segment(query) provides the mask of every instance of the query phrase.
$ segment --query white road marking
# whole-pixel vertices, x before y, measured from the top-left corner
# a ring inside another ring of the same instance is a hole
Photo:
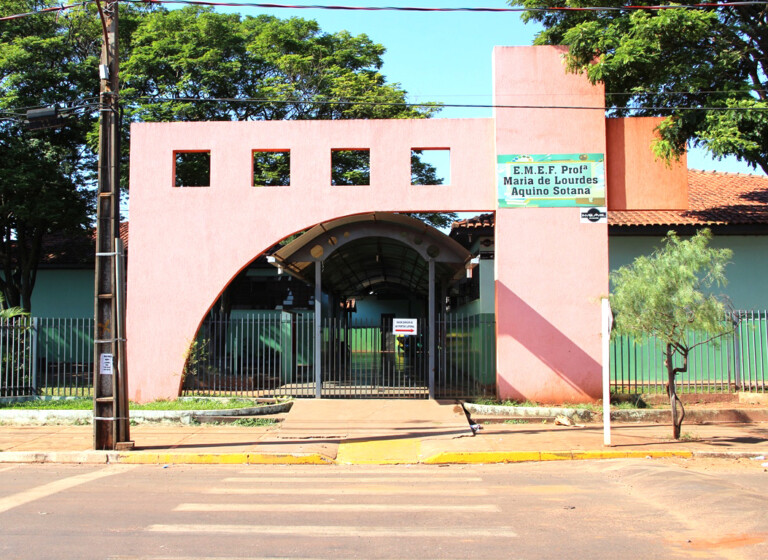
[[[401,477],[394,476],[382,477],[330,477],[238,477],[224,478],[222,482],[249,483],[288,483],[293,484],[305,482],[310,483],[321,483],[325,484],[338,483],[345,483],[343,484],[356,483],[362,484],[369,483],[416,483],[420,484],[449,482],[451,483],[482,482],[482,478],[478,477],[438,477],[430,476],[428,479],[423,476]]]
[[[429,467],[405,465],[375,465],[376,469],[363,470],[357,466],[348,466],[337,466],[334,470],[327,470],[322,472],[326,479],[334,479],[338,477],[348,477],[353,476],[363,480],[370,477],[391,476],[410,476],[423,475],[444,477],[453,480],[464,480],[467,473],[472,472],[466,467],[472,467],[476,465],[442,465]],[[260,465],[252,465],[251,467],[240,469],[237,473],[257,477],[263,476],[272,477],[276,476],[302,478],[318,476],[316,466],[308,466],[304,468],[281,468],[277,466],[272,469],[265,469]]]
[[[111,466],[102,469],[58,480],[14,494],[0,499],[0,514],[11,509],[74,487],[89,482],[106,477],[132,470],[135,466]]]
[[[348,487],[330,488],[221,488],[217,487],[205,489],[203,493],[212,494],[245,495],[392,495],[396,494],[413,495],[435,495],[435,489],[419,488],[406,488],[394,486],[359,486],[352,488]],[[449,490],[451,496],[488,496],[488,490],[480,488],[453,488]]]
[[[0,468],[0,473],[3,472],[7,472],[5,471],[11,470],[16,467],[10,466],[6,466],[8,467],[4,467]]]
[[[459,506],[454,504],[440,505],[416,504],[290,504],[281,503],[275,504],[230,503],[226,504],[184,503],[176,507],[173,511],[198,512],[326,512],[332,513],[339,512],[448,512],[457,513],[501,513],[501,508],[495,505],[477,504],[463,504]]]
[[[434,537],[445,538],[517,538],[517,534],[507,527],[472,527],[463,532],[454,526],[442,527],[414,527],[394,526],[390,527],[374,526],[316,526],[312,525],[292,526],[279,525],[179,524],[171,525],[157,524],[149,526],[147,530],[151,532],[203,534],[210,533],[278,535],[294,535],[298,537],[329,538],[350,537],[354,538],[365,537],[381,537],[398,538],[409,537],[430,538]]]
[[[268,557],[223,557],[219,556],[213,557],[189,556],[146,556],[115,555],[107,557],[107,560],[327,560],[327,557],[319,558],[321,557],[276,557],[272,556]],[[381,559],[384,560],[402,560],[402,556],[389,559]],[[420,558],[420,560],[443,560],[435,558]]]

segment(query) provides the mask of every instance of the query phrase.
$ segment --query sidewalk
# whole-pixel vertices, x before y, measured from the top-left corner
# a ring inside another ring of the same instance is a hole
[[[137,445],[133,451],[117,452],[91,451],[93,431],[91,426],[0,426],[0,462],[195,464],[419,464],[480,463],[642,457],[747,457],[768,456],[768,423],[683,424],[683,440],[671,440],[671,426],[664,424],[613,424],[611,432],[612,446],[603,446],[603,425],[557,426],[550,423],[508,424],[487,424],[473,436],[460,406],[433,403],[421,418],[407,401],[352,401],[359,410],[339,409],[339,401],[309,401],[290,413],[285,423],[260,427],[213,425],[146,424],[131,427],[131,436]],[[347,410],[334,416],[327,411]]]

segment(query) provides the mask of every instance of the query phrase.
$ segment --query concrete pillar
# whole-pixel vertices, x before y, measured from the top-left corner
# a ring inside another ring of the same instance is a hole
[[[527,399],[543,402],[582,402],[599,398],[601,389],[601,297],[608,293],[608,237],[606,224],[580,223],[580,212],[587,208],[569,207],[497,207],[495,249],[497,340],[497,383],[500,398]],[[565,47],[499,47],[494,50],[494,105],[526,108],[504,108],[495,110],[497,156],[556,154],[605,154],[604,87],[591,85],[583,75],[567,73],[564,65]]]

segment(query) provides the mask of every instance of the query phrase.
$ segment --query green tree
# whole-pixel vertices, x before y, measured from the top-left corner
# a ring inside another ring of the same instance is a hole
[[[187,8],[169,11],[162,8],[120,4],[121,107],[125,110],[122,128],[123,188],[127,188],[129,122],[150,121],[389,118],[420,118],[430,116],[437,108],[416,108],[405,105],[406,93],[397,83],[389,83],[381,73],[383,48],[364,35],[322,32],[316,22],[295,18],[284,20],[265,16],[253,17],[216,13],[207,8]],[[29,311],[44,236],[51,233],[82,231],[91,224],[98,134],[98,65],[102,38],[101,23],[94,5],[86,5],[60,12],[0,22],[0,145],[3,155],[0,165],[0,288],[11,306],[19,305]],[[61,128],[25,132],[20,123],[27,108],[56,105],[68,117]],[[0,17],[58,5],[52,0],[5,0],[0,7]]]
[[[98,48],[97,24],[81,10],[57,21],[54,17],[34,17],[0,23],[0,153],[0,228],[0,289],[9,307],[20,306],[29,311],[44,236],[52,232],[83,232],[87,224],[92,198],[86,188],[94,162],[92,154],[84,148],[85,135],[92,125],[93,118],[73,119],[63,129],[27,131],[19,123],[26,108],[66,103],[78,104],[97,93],[98,84],[95,80]],[[41,8],[48,4],[42,1],[8,0],[0,8],[0,16]]]
[[[605,82],[606,104],[614,115],[668,116],[660,128],[661,138],[653,147],[657,155],[670,159],[682,154],[688,143],[707,148],[717,157],[732,156],[768,173],[768,99],[766,89],[768,74],[768,10],[763,6],[731,6],[707,9],[636,10],[553,12],[525,12],[522,19],[540,23],[545,27],[536,37],[535,44],[569,45],[568,66],[573,71],[586,73],[591,82]],[[510,0],[510,4],[531,8],[546,8],[562,4],[551,0]],[[592,0],[573,0],[568,7],[608,6],[621,7],[625,3],[614,0],[596,3]],[[657,3],[640,2],[636,5],[653,5]],[[709,110],[713,106],[728,110]]]
[[[732,255],[730,249],[715,249],[708,246],[712,236],[710,230],[704,229],[688,240],[681,240],[673,231],[667,234],[663,246],[649,257],[640,255],[631,265],[622,267],[610,274],[612,285],[611,304],[615,314],[614,333],[656,337],[665,344],[664,354],[668,377],[667,387],[672,413],[674,438],[678,440],[685,413],[676,391],[675,378],[678,373],[687,371],[689,353],[695,347],[717,339],[731,331],[731,326],[725,321],[727,306],[725,299],[711,293],[711,289],[726,283],[724,270]],[[693,332],[706,333],[706,340],[693,342]],[[675,365],[677,356],[682,359],[682,365]]]

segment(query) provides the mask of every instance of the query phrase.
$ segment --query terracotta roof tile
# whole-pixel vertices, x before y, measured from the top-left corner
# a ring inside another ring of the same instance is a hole
[[[768,224],[768,176],[753,175],[710,171],[688,170],[689,198],[689,210],[651,210],[609,211],[608,216],[609,225],[618,226],[725,225],[748,224]],[[495,227],[495,213],[489,213],[454,222],[451,229],[452,236]]]
[[[688,170],[689,198],[689,210],[653,210],[613,211],[608,213],[609,225],[621,226],[682,225],[725,225],[748,224],[768,224],[768,177],[764,176],[730,173]]]
[[[451,230],[457,229],[472,229],[493,228],[495,225],[495,213],[486,213],[463,220],[459,220],[452,223]]]

